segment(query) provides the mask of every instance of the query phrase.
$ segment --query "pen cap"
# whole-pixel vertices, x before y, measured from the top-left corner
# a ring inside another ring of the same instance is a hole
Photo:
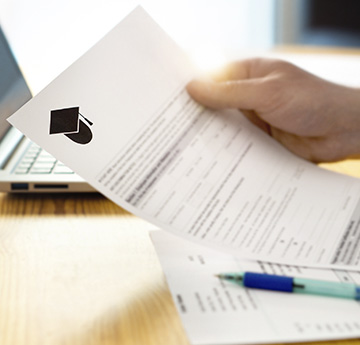
[[[326,296],[330,296],[348,298],[360,300],[360,291],[359,287],[354,284],[326,281],[312,280],[310,279],[294,278],[294,286],[293,291],[297,293],[314,294]]]

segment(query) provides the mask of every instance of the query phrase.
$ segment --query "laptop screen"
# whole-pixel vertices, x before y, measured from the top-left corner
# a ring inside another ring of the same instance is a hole
[[[31,98],[31,93],[25,81],[14,57],[7,42],[1,27],[0,28],[0,142],[10,127],[6,119],[17,110]]]

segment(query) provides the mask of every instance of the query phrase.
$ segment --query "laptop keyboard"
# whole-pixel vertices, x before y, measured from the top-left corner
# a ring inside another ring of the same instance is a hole
[[[16,166],[14,172],[16,174],[74,174],[74,172],[62,163],[57,160],[50,154],[34,143],[31,142],[28,147],[26,151]]]

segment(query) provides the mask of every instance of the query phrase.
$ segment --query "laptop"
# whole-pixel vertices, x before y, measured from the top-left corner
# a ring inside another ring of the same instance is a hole
[[[28,139],[6,121],[6,118],[16,111],[32,97],[31,93],[16,61],[12,53],[3,31],[0,26],[0,192],[7,192],[93,192],[96,190],[88,184],[81,178],[63,164],[41,148]]]

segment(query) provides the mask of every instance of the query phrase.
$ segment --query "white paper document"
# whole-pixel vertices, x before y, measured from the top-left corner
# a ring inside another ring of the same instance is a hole
[[[184,240],[162,231],[153,231],[151,236],[166,277],[175,304],[191,344],[238,344],[300,342],[351,338],[360,337],[360,302],[346,299],[251,289],[241,287],[229,282],[219,280],[214,275],[219,273],[249,271],[306,278],[355,283],[360,285],[360,273],[337,270],[326,270],[274,264],[252,261],[243,261],[231,256]]]
[[[81,176],[95,188],[122,207],[163,229],[186,238],[240,257],[304,265],[360,269],[360,180],[324,170],[295,156],[253,125],[236,110],[212,111],[204,108],[191,99],[184,88],[196,72],[184,53],[143,10],[140,6],[83,56],[9,119],[10,123]]]

